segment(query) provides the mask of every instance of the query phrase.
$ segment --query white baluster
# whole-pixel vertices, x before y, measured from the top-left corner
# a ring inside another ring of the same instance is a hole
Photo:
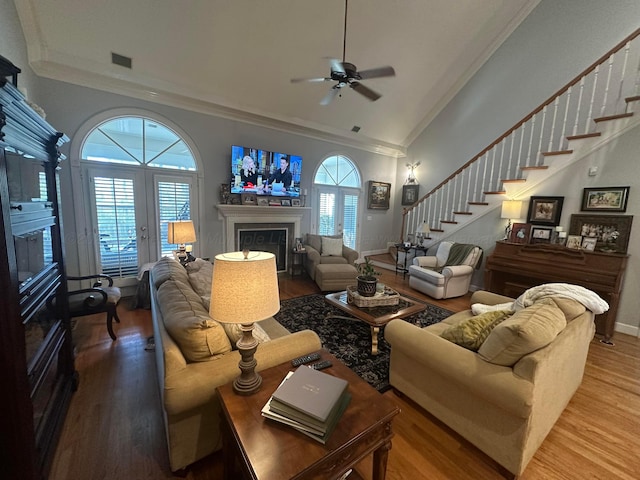
[[[597,65],[594,70],[593,81],[593,87],[589,107],[585,128],[585,133],[589,133],[593,112],[593,107],[595,100],[595,95],[597,87],[598,78],[600,65]]]
[[[615,111],[618,111],[619,105],[621,105],[626,108],[626,103],[623,99],[623,89],[630,52],[631,46],[631,42],[627,42],[625,46],[623,58],[623,63],[620,76],[619,88],[615,103]]]
[[[536,153],[536,164],[537,166],[542,159],[541,155],[542,151],[542,146],[544,135],[544,131],[546,120],[547,105],[544,105],[542,112],[542,117],[540,125],[540,133],[537,152]]]
[[[522,149],[524,144],[525,128],[525,124],[524,124],[519,127],[520,137],[520,141],[518,149],[517,162],[516,161],[517,176],[519,177],[521,171],[520,168],[522,165]]]
[[[608,96],[613,66],[615,58],[615,53],[609,57],[607,77],[605,84],[605,89],[601,108],[600,112],[600,116],[604,116],[606,111],[606,104]]]
[[[554,102],[553,115],[550,134],[549,136],[548,149],[549,152],[553,151],[553,142],[555,131],[556,122],[558,109],[559,97],[556,97]]]
[[[566,99],[565,108],[562,125],[562,133],[560,136],[560,142],[558,150],[562,150],[563,145],[565,140],[567,129],[568,114],[571,97],[572,91],[572,86],[570,86],[567,91]]]
[[[528,148],[526,165],[531,167],[531,155],[533,143],[534,134],[536,123],[537,117],[535,113],[532,117],[530,125],[531,125],[530,135]]]
[[[575,121],[572,134],[574,136],[578,134],[578,126],[582,105],[582,101],[585,84],[585,76],[583,76],[580,81],[579,90],[578,100],[576,108],[576,114]]]

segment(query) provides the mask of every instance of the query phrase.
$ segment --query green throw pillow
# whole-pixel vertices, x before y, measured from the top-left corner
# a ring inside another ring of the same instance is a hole
[[[441,333],[441,337],[470,350],[477,351],[493,329],[496,326],[508,318],[514,312],[509,310],[501,310],[497,311],[492,311],[481,314],[462,321],[448,328]]]

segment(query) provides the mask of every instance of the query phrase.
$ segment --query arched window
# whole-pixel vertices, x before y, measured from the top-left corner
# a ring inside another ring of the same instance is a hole
[[[79,147],[80,166],[87,181],[82,186],[89,210],[84,217],[93,235],[93,255],[89,254],[96,264],[94,271],[100,271],[115,277],[136,277],[140,265],[157,260],[161,256],[171,254],[177,247],[167,242],[168,222],[196,218],[197,161],[187,140],[177,127],[168,125],[163,121],[143,115],[127,114],[115,115],[90,120],[86,127],[88,131]]]
[[[344,243],[348,247],[357,249],[358,241],[358,226],[359,222],[358,207],[361,188],[361,178],[357,168],[350,159],[342,155],[333,155],[325,159],[317,169],[314,179],[314,184],[318,193],[317,230],[319,235],[327,235],[342,234]]]

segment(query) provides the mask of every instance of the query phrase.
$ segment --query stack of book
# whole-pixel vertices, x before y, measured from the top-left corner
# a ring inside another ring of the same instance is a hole
[[[293,372],[289,373],[273,394],[262,410],[262,416],[292,427],[304,434],[324,444],[332,433],[350,401],[352,397],[347,390],[348,382],[344,380],[303,365]]]

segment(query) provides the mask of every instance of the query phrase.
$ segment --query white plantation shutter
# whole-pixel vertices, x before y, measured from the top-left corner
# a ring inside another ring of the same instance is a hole
[[[53,263],[53,255],[51,233],[51,228],[46,228],[42,230],[43,240],[43,248],[44,264],[47,265]],[[46,181],[46,174],[43,172],[38,172],[39,178],[39,187],[40,199],[44,201],[48,201],[48,195]]]
[[[134,204],[134,183],[132,179],[126,178],[113,178],[96,176],[92,178],[94,190],[96,222],[95,232],[98,238],[100,249],[100,261],[103,273],[115,277],[136,276],[138,269],[138,260],[136,238],[136,228]]]
[[[343,244],[353,249],[356,249],[356,243],[358,211],[358,195],[349,194],[345,194],[343,202]]]
[[[320,192],[319,220],[318,235],[331,235],[335,234],[335,194],[326,192]]]
[[[157,201],[158,206],[161,232],[161,256],[170,255],[176,248],[176,246],[167,242],[167,234],[168,222],[179,220],[191,220],[190,197],[190,184],[186,183],[182,183],[159,181],[157,185],[158,196]]]

